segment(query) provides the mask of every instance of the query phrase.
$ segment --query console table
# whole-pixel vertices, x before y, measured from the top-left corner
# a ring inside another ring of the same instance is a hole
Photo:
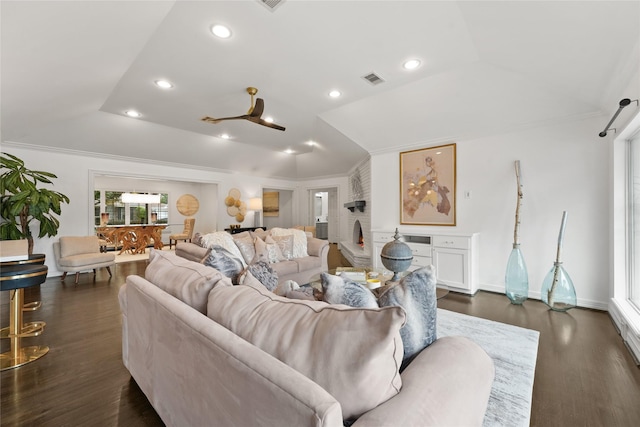
[[[265,229],[265,227],[243,227],[239,228],[226,228],[223,230],[231,234],[235,234],[240,233],[246,231],[254,231],[260,228]]]
[[[121,247],[120,254],[126,251],[136,254],[143,254],[152,240],[155,249],[162,249],[163,246],[161,233],[168,225],[146,224],[144,225],[120,225],[102,226],[96,227],[96,232],[99,237],[114,245],[115,248]]]
[[[435,266],[438,286],[444,286],[453,291],[469,294],[475,294],[479,288],[478,277],[478,233],[467,234],[441,233],[400,232],[405,243],[412,249],[413,259],[409,270],[414,270],[431,264]],[[388,231],[373,231],[374,267],[379,268],[383,267],[381,263],[380,254],[385,244],[393,240],[394,232]]]

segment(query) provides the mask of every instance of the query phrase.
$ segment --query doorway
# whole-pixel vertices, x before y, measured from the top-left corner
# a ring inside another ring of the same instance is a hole
[[[327,240],[331,243],[337,243],[339,240],[339,234],[338,199],[337,187],[329,187],[309,190],[310,211],[310,216],[309,220],[316,225],[316,237]]]

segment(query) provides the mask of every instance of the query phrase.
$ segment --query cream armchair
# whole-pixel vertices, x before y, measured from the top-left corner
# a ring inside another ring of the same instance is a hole
[[[65,237],[61,237],[58,242],[54,242],[53,246],[55,259],[59,270],[64,273],[60,280],[65,280],[67,273],[72,272],[76,273],[75,284],[78,284],[79,276],[80,272],[92,269],[95,275],[97,268],[105,267],[111,277],[112,275],[110,267],[115,264],[115,254],[102,252],[101,251],[99,239],[97,236],[69,236]]]
[[[175,243],[176,245],[178,240],[182,240],[190,242],[192,238],[194,229],[195,218],[188,218],[184,220],[184,228],[182,233],[171,234],[169,237],[169,244],[170,250]]]

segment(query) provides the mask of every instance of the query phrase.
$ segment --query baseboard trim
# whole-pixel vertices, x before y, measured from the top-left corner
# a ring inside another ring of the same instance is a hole
[[[636,364],[640,367],[640,315],[628,301],[612,298],[609,304],[609,313],[612,320],[625,345],[629,350]]]
[[[593,309],[604,311],[608,311],[609,307],[606,302],[602,302],[578,298],[577,303],[578,307]],[[500,293],[504,294],[505,290],[504,285],[480,284],[479,289],[496,293]],[[541,293],[538,291],[531,291],[530,289],[528,297],[532,299],[541,300]]]

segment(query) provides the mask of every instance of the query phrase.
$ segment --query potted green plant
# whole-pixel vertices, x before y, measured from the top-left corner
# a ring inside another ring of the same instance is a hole
[[[3,152],[0,156],[0,169],[2,173],[0,177],[0,215],[2,219],[0,226],[0,240],[15,240],[28,239],[29,256],[33,253],[33,239],[30,226],[33,221],[37,221],[39,225],[38,235],[39,239],[46,236],[52,237],[56,235],[59,227],[59,221],[56,215],[61,215],[61,203],[69,203],[69,198],[65,195],[47,188],[39,188],[39,184],[53,184],[50,178],[58,178],[54,174],[47,172],[27,169],[23,161],[17,157]]]

